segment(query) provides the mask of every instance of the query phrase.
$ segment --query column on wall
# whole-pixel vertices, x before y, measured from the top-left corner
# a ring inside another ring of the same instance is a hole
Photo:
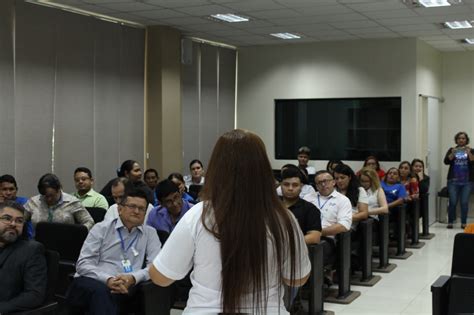
[[[146,44],[145,97],[146,101],[145,114],[146,130],[145,134],[146,166],[158,169],[162,178],[166,176],[171,172],[180,171],[182,163],[181,110],[181,88],[180,55],[181,33],[177,30],[162,26],[149,26],[147,30]]]

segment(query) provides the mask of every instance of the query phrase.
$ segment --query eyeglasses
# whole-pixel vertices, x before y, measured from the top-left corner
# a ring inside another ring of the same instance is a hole
[[[5,216],[0,217],[0,222],[4,223],[5,224],[11,224],[13,223],[17,225],[22,225],[25,223],[25,219],[22,217],[14,218],[8,215],[3,215]]]
[[[132,210],[137,210],[137,209],[141,212],[146,212],[147,208],[141,207],[137,205],[133,204],[124,204],[124,206]]]
[[[316,181],[316,185],[319,186],[327,185],[328,184],[334,180],[332,179],[324,179],[326,180]]]

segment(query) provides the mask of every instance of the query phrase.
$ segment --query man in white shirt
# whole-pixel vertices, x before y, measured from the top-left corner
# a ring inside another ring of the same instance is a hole
[[[325,253],[324,258],[325,264],[333,262],[335,255],[335,244],[333,240],[337,234],[349,231],[352,223],[352,206],[348,198],[335,190],[335,182],[333,177],[327,170],[322,170],[315,173],[315,182],[317,190],[316,197],[316,205],[321,213],[322,235],[327,240],[328,248],[325,247]]]
[[[308,164],[310,157],[311,151],[309,147],[305,146],[298,148],[298,156],[297,154],[298,166],[302,169],[306,169],[308,175],[314,175],[316,171],[314,167],[308,165]]]

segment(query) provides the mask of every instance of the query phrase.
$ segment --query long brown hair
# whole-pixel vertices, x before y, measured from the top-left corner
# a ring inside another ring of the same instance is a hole
[[[273,263],[281,272],[287,259],[291,264],[291,281],[295,280],[296,249],[299,244],[295,233],[297,228],[290,217],[289,211],[284,208],[275,191],[273,175],[263,141],[256,135],[247,131],[236,129],[226,133],[218,139],[210,159],[202,194],[204,205],[202,220],[203,226],[219,240],[222,264],[222,301],[223,313],[238,313],[245,302],[243,297],[249,294],[253,297],[252,305],[253,309],[252,313],[265,313],[269,295],[269,263]],[[270,262],[267,254],[271,251],[266,244],[272,244],[275,256]],[[282,279],[280,275],[278,285],[282,286]]]

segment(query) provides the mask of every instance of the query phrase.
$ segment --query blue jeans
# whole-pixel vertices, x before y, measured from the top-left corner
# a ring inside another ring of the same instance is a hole
[[[469,201],[472,183],[470,182],[463,184],[458,184],[451,182],[453,181],[448,180],[448,186],[447,184],[449,197],[448,214],[448,223],[453,223],[456,219],[456,207],[459,200],[461,204],[461,223],[466,225],[469,206]]]

